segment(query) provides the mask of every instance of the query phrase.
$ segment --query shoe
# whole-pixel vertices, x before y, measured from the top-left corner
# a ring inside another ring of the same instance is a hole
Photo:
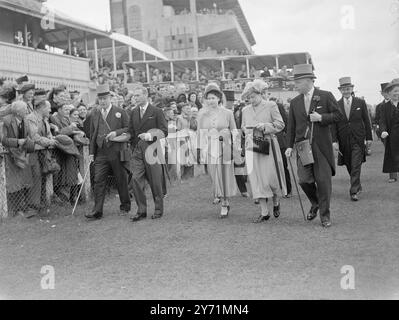
[[[85,217],[88,219],[98,220],[102,218],[103,217],[103,213],[95,212],[93,212],[89,214],[85,214]]]
[[[357,202],[355,201],[359,201],[359,199],[357,195],[358,194],[352,194],[351,196],[351,200]]]
[[[331,227],[332,223],[331,225],[331,221],[327,220],[329,221],[326,221],[322,222],[322,226],[323,228],[327,228]]]
[[[230,207],[229,205],[227,206],[222,206],[221,212],[219,216],[220,219],[224,219],[228,217],[230,211]],[[222,214],[223,210],[223,208],[226,208],[227,210],[225,214]]]
[[[255,199],[254,202],[256,205],[259,205],[260,202],[259,199]]]
[[[216,198],[213,200],[213,204],[215,205],[220,203],[221,201],[221,199],[220,198]]]
[[[393,179],[389,179],[388,182],[389,183],[394,183],[398,180],[394,178]]]
[[[38,215],[39,211],[34,209],[29,209],[25,212],[22,212],[22,216],[27,219],[29,219],[33,217]]]
[[[280,204],[276,205],[278,206],[273,206],[273,214],[275,218],[278,218],[280,215]]]
[[[307,216],[307,220],[310,221],[311,221],[317,217],[317,213],[319,209],[319,207],[312,207],[309,212]]]
[[[257,217],[256,216],[253,220],[253,223],[261,223],[270,219],[270,215],[269,214],[266,216],[261,215]]]
[[[121,210],[120,210],[118,214],[119,216],[123,217],[128,215],[129,211]]]
[[[283,197],[287,199],[292,197],[292,193],[289,193]]]
[[[154,220],[162,218],[163,214],[156,213],[152,215],[151,218],[152,219]]]
[[[244,192],[240,194],[243,196],[241,197],[248,198],[249,196],[248,192]]]
[[[147,218],[147,214],[145,213],[139,214],[141,213],[137,213],[136,215],[130,218],[130,219],[132,222],[136,222]]]

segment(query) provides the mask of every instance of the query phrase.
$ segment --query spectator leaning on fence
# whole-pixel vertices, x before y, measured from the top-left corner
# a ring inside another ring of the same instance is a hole
[[[4,146],[8,147],[8,152],[5,156],[7,201],[13,216],[18,215],[26,217],[31,217],[36,214],[30,207],[31,203],[32,187],[33,183],[31,166],[29,164],[29,153],[34,152],[34,144],[32,140],[27,139],[27,132],[25,118],[28,113],[28,108],[25,102],[19,101],[13,103],[11,107],[11,114],[4,118],[3,135],[1,142]]]
[[[28,137],[34,141],[34,143],[44,148],[52,147],[56,145],[56,142],[53,137],[50,130],[50,126],[48,122],[48,118],[50,114],[51,107],[49,101],[42,101],[34,106],[34,111],[26,117],[26,126],[28,133]],[[31,206],[35,209],[36,213],[43,208],[44,197],[42,190],[42,180],[44,177],[42,173],[42,166],[40,160],[43,158],[45,151],[41,150],[31,154],[29,159],[30,167],[31,165],[33,183],[30,201],[31,201]]]
[[[55,153],[55,157],[60,167],[62,169],[53,176],[54,180],[53,184],[55,193],[61,200],[66,202],[69,200],[72,205],[75,202],[78,190],[77,186],[78,184],[78,176],[79,160],[74,156],[58,150]],[[74,107],[66,103],[63,105],[58,105],[57,113],[50,116],[50,123],[56,126],[58,130],[56,130],[57,134],[67,136],[73,138],[74,134],[80,131],[75,122],[71,122],[69,117],[70,111]]]

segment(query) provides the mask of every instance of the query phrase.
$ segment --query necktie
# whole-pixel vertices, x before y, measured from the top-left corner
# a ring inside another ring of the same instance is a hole
[[[347,117],[348,121],[349,120],[351,107],[350,103],[349,98],[346,98],[345,101],[346,101],[345,104],[345,110]]]
[[[144,107],[140,107],[140,118],[142,121],[144,114]]]
[[[106,120],[107,116],[107,110],[106,109],[102,109],[102,115],[104,120]]]
[[[310,108],[310,94],[308,93],[306,94],[305,95],[305,105],[306,113],[309,114]]]

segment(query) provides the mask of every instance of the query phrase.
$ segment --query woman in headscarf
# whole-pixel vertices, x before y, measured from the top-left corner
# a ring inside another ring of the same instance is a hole
[[[394,173],[399,172],[399,79],[395,79],[390,82],[385,89],[389,97],[389,101],[383,104],[380,110],[380,119],[379,123],[381,134],[381,139],[385,139],[385,150],[383,168],[383,173],[390,173],[390,178],[389,182],[396,182],[397,180],[396,175],[391,174]]]
[[[215,198],[222,198],[220,218],[226,218],[230,210],[229,198],[236,195],[238,191],[234,173],[234,164],[232,160],[231,145],[233,140],[237,134],[236,126],[233,112],[223,107],[223,94],[218,85],[214,83],[209,83],[204,92],[205,106],[199,111],[198,118],[198,129],[199,147],[205,154],[208,171],[213,183],[213,189]]]
[[[267,84],[261,80],[256,80],[251,83],[248,83],[243,92],[242,99],[248,99],[251,104],[242,109],[242,122],[241,126],[245,137],[245,150],[247,171],[253,198],[259,200],[261,208],[261,214],[254,218],[253,222],[258,223],[269,220],[270,216],[268,209],[267,202],[269,198],[273,198],[273,212],[276,219],[280,213],[280,205],[278,197],[280,193],[286,194],[285,178],[283,168],[283,163],[279,145],[275,134],[283,130],[285,125],[276,103],[264,100],[261,93],[267,88]],[[259,136],[259,140],[253,138]],[[262,140],[266,142],[258,141]]]

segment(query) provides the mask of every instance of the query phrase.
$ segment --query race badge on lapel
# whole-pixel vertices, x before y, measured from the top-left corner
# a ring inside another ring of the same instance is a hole
[[[116,118],[119,118],[117,119],[121,118],[121,113],[118,112],[115,114]]]

